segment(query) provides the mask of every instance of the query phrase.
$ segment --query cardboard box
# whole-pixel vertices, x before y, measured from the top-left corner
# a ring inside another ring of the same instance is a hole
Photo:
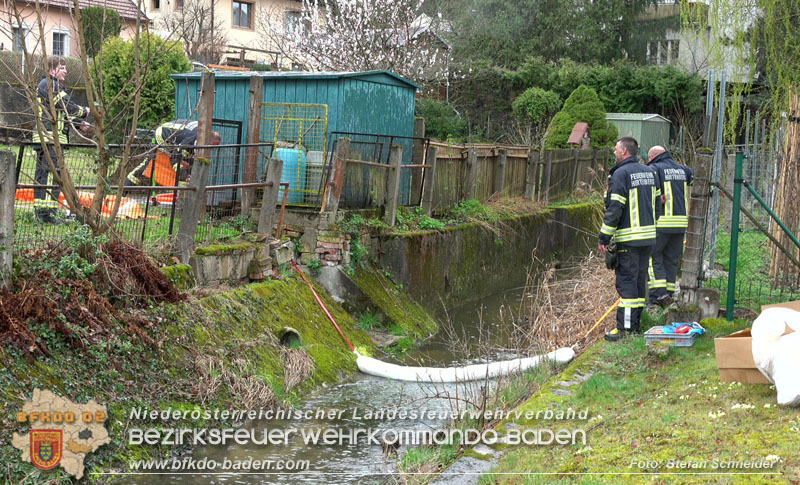
[[[753,359],[752,350],[752,339],[749,328],[723,337],[715,338],[716,355],[720,378],[720,382],[763,383],[770,384],[769,380],[758,370]],[[776,304],[762,306],[762,311],[768,308],[779,307],[788,308],[800,312],[800,301],[793,301]],[[785,334],[794,332],[787,325]]]
[[[769,383],[768,379],[756,368],[752,353],[752,338],[750,334],[750,328],[743,330],[724,337],[715,338],[716,355],[720,378],[720,382],[765,383]]]

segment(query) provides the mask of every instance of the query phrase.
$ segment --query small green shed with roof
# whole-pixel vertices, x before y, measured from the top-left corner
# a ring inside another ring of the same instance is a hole
[[[332,133],[356,133],[381,135],[403,146],[403,164],[411,164],[416,93],[420,86],[388,70],[362,72],[259,72],[215,71],[215,87],[214,118],[236,125],[237,130],[224,130],[223,144],[247,143],[250,78],[257,76],[263,78],[263,113],[261,123],[261,141],[285,140],[301,135],[303,148],[323,156],[332,149]],[[176,82],[176,118],[196,119],[201,77],[199,72],[172,75]],[[315,184],[307,181],[309,190]],[[350,136],[354,141],[360,138]]]
[[[614,124],[617,128],[619,133],[619,137],[630,136],[636,139],[639,144],[639,154],[643,159],[647,160],[647,153],[651,147],[658,145],[664,146],[667,149],[670,138],[670,121],[666,118],[657,114],[625,113],[606,113],[606,120]]]

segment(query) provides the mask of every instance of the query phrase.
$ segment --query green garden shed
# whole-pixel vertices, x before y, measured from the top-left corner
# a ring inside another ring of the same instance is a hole
[[[639,144],[639,154],[645,161],[647,158],[647,153],[651,147],[658,145],[668,147],[670,136],[670,121],[666,118],[657,114],[623,113],[606,113],[606,120],[614,124],[617,128],[619,133],[619,137],[630,136],[636,139]]]
[[[371,139],[367,136],[343,134],[368,134],[375,141],[378,134],[384,142],[387,162],[389,144],[403,144],[404,164],[411,164],[416,93],[420,86],[386,70],[363,72],[253,72],[219,71],[215,73],[215,103],[213,115],[216,129],[222,133],[224,145],[246,143],[248,126],[249,90],[251,76],[260,76],[263,80],[263,102],[260,140],[264,142],[279,141],[298,141],[307,152],[309,173],[318,169],[320,174],[298,175],[294,185],[309,192],[316,191],[321,171],[321,165],[328,156],[337,137],[348,136],[354,141]],[[176,82],[176,118],[196,118],[196,106],[199,95],[201,72],[172,75]],[[216,183],[228,183],[241,176],[244,160],[242,149],[237,174],[225,180],[220,178]],[[290,202],[303,202],[290,195]],[[263,166],[263,160],[259,169],[260,174]]]

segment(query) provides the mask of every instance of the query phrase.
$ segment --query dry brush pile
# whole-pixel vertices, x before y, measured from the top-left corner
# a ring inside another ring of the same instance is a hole
[[[41,334],[46,333],[63,336],[73,347],[83,348],[121,333],[136,337],[149,344],[154,343],[145,330],[153,323],[130,310],[142,304],[164,302],[177,302],[184,298],[169,280],[147,256],[142,249],[117,240],[94,246],[87,244],[80,246],[57,243],[48,248],[16,256],[20,263],[11,287],[0,291],[0,345],[12,344],[19,347],[27,357],[52,354]]]
[[[593,253],[573,266],[556,269],[553,265],[545,271],[529,276],[526,285],[521,332],[528,346],[546,350],[572,346],[577,351],[581,351],[602,337],[605,331],[613,327],[614,313],[610,314],[603,323],[586,336],[587,332],[618,298],[615,287],[614,271],[606,269],[603,258]]]

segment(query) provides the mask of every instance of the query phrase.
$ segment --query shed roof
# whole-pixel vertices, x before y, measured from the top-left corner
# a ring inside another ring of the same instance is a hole
[[[415,89],[421,89],[421,86],[398,75],[388,70],[373,70],[375,71],[353,72],[349,71],[339,72],[315,72],[293,71],[248,71],[244,72],[222,71],[216,71],[214,76],[218,79],[248,79],[254,75],[259,76],[265,79],[277,79],[281,80],[292,79],[305,79],[309,80],[318,79],[357,78],[367,80],[371,77],[385,75],[395,79]],[[202,74],[199,72],[185,73],[175,74],[171,76],[176,79],[193,78],[199,78]]]
[[[606,120],[633,121],[649,121],[664,122],[671,123],[668,119],[660,115],[656,114],[630,113],[606,113]]]
[[[583,137],[589,130],[589,125],[585,121],[576,123],[568,140],[568,144],[580,144]]]

